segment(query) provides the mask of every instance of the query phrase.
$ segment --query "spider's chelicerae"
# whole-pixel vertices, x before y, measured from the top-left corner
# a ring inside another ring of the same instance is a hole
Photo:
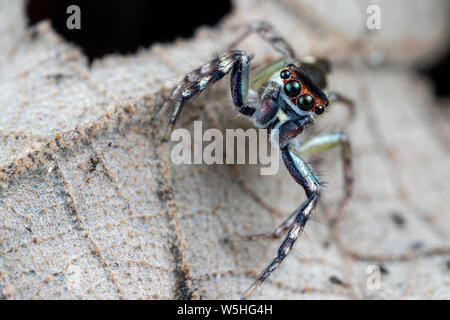
[[[315,171],[302,157],[341,145],[345,186],[345,195],[337,207],[337,213],[329,224],[334,225],[351,193],[353,180],[351,166],[351,147],[347,136],[340,132],[316,136],[300,144],[290,142],[315,122],[314,118],[321,115],[333,102],[339,101],[350,107],[354,106],[350,100],[337,93],[325,94],[323,90],[327,84],[327,78],[330,67],[327,60],[311,57],[297,59],[292,48],[267,22],[259,21],[250,24],[242,35],[236,40],[237,44],[254,31],[284,56],[269,64],[250,77],[250,56],[243,51],[230,49],[215,59],[186,75],[180,83],[173,90],[162,108],[174,107],[169,124],[168,134],[170,134],[185,103],[230,72],[230,87],[232,101],[238,112],[250,118],[256,127],[267,129],[268,133],[278,132],[278,141],[285,166],[295,181],[302,186],[305,191],[307,198],[287,219],[272,232],[253,235],[233,237],[240,239],[252,240],[270,238],[280,238],[287,230],[287,235],[279,248],[277,255],[272,261],[260,274],[254,283],[243,293],[242,298],[248,298],[282,262],[290,252],[294,243],[305,226],[318,201],[321,189],[321,183]]]

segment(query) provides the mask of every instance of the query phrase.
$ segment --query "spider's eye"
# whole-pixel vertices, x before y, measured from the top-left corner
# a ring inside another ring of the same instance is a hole
[[[298,107],[302,110],[305,111],[309,111],[313,108],[314,104],[314,99],[311,95],[307,94],[301,96],[300,97],[297,102]]]
[[[293,81],[287,81],[284,87],[284,90],[287,96],[288,95],[290,97],[294,97],[298,95],[300,93],[301,87],[299,82],[291,80]]]
[[[280,75],[281,79],[287,79],[289,78],[291,73],[287,70],[282,70],[284,71],[281,71]]]
[[[324,108],[322,105],[320,105],[316,107],[314,111],[315,113],[319,115],[323,113],[325,109]]]

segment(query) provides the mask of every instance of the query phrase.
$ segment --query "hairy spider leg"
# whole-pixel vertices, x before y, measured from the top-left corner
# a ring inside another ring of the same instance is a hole
[[[282,37],[278,34],[272,26],[266,21],[255,21],[245,26],[247,27],[245,30],[234,42],[231,47],[235,46],[241,42],[252,33],[256,33],[264,40],[270,44],[274,49],[283,54],[283,56],[290,58],[291,60],[295,60],[295,52],[290,44]]]
[[[331,227],[335,225],[340,217],[345,206],[351,196],[353,184],[352,159],[351,145],[347,135],[344,133],[330,133],[310,138],[298,147],[292,147],[296,153],[302,156],[307,156],[322,152],[333,148],[337,146],[341,146],[341,155],[343,163],[344,187],[344,195],[339,204],[335,215],[330,222]],[[265,239],[273,239],[281,237],[289,228],[295,219],[296,212],[294,212],[272,232],[259,234],[243,235],[238,235],[224,239],[228,241],[246,240],[251,241]]]
[[[258,71],[253,75],[250,87],[254,90],[258,90],[274,73],[289,64],[295,63],[296,60],[294,51],[291,45],[281,36],[277,33],[271,24],[266,21],[254,21],[254,22],[247,24],[244,31],[233,43],[229,48],[230,49],[240,43],[246,38],[253,33],[258,34],[262,39],[270,44],[274,49],[282,54],[282,58],[272,62]]]
[[[348,120],[352,121],[355,113],[355,106],[353,100],[337,92],[329,92],[327,96],[331,104],[337,103],[341,103],[345,105],[348,108],[349,114]]]
[[[187,74],[179,84],[174,88],[169,97],[164,103],[163,108],[167,108],[174,104],[174,109],[170,118],[167,132],[165,138],[167,140],[171,133],[182,109],[186,102],[192,99],[203,91],[211,84],[216,82],[231,72],[230,85],[233,103],[243,115],[252,115],[255,110],[254,108],[246,104],[249,85],[249,68],[250,58],[245,52],[238,50],[234,50],[226,53]]]
[[[243,293],[242,298],[245,299],[249,297],[255,289],[261,285],[269,276],[283,261],[289,253],[296,240],[305,227],[306,223],[317,203],[321,187],[319,178],[313,169],[299,156],[290,149],[289,144],[281,150],[283,160],[289,172],[296,182],[300,184],[304,188],[307,198],[302,204],[293,214],[294,218],[287,235],[278,250],[278,254],[272,261],[260,274],[255,282]]]
[[[251,241],[267,239],[275,239],[279,238],[290,228],[299,212],[295,211],[284,221],[272,232],[258,234],[242,235],[238,235],[230,237],[226,237],[223,242],[236,241],[240,240],[245,241]]]
[[[266,239],[275,239],[281,237],[289,228],[292,224],[294,220],[297,215],[297,211],[295,211],[283,222],[272,232],[258,234],[244,235],[238,235],[230,237],[226,237],[223,242],[236,241],[240,240],[245,241],[252,241]]]

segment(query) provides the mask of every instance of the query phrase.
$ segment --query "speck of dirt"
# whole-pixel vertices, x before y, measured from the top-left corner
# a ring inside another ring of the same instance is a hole
[[[410,244],[411,249],[415,250],[419,250],[419,249],[423,248],[424,244],[422,241],[418,240],[415,241]]]
[[[406,223],[406,220],[402,214],[396,211],[392,211],[390,216],[392,220],[397,227],[404,227]]]
[[[341,285],[339,286],[347,287],[347,284],[342,281],[341,279],[334,275],[332,276],[330,276],[329,279],[330,282],[336,285]]]
[[[90,159],[90,163],[89,170],[91,172],[95,171],[96,168],[99,162],[98,158],[94,155],[91,155]]]
[[[381,274],[389,274],[389,270],[382,264],[378,264]]]

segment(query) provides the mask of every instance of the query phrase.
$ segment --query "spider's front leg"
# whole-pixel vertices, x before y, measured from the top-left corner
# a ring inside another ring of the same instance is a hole
[[[245,31],[235,40],[231,47],[240,43],[251,34],[254,33],[258,34],[262,39],[270,44],[273,48],[279,52],[283,54],[283,56],[295,61],[295,52],[291,45],[280,35],[276,31],[271,24],[266,21],[262,20],[260,21],[254,21],[246,25]]]
[[[349,112],[348,120],[353,120],[355,112],[355,105],[352,99],[349,98],[344,95],[333,91],[328,93],[328,97],[330,104],[339,103],[340,103],[344,104],[347,108]]]
[[[230,72],[230,87],[233,104],[237,107],[238,111],[244,115],[250,116],[255,112],[255,108],[246,104],[249,87],[249,65],[251,58],[245,52],[238,50],[234,50],[225,53],[220,56],[189,73],[182,80],[172,91],[169,97],[164,103],[163,110],[174,104],[174,109],[170,118],[167,132],[165,138],[166,141],[170,135],[181,112],[184,105],[204,90],[210,85],[221,79]]]
[[[352,153],[351,144],[346,134],[342,132],[332,133],[317,136],[312,138],[299,145],[298,147],[292,147],[295,153],[302,156],[309,156],[337,147],[341,147],[341,155],[343,167],[344,187],[344,195],[337,207],[336,213],[329,222],[330,228],[334,228],[342,214],[344,208],[351,196],[353,187]],[[272,232],[230,237],[224,240],[229,241],[244,240],[249,241],[267,239],[273,239],[281,237],[284,233],[290,227],[294,220],[296,215],[294,212]]]
[[[296,182],[300,184],[305,191],[307,198],[285,223],[290,223],[290,227],[286,237],[278,250],[277,257],[273,259],[271,263],[262,271],[255,282],[243,293],[242,298],[245,299],[249,297],[254,290],[264,282],[267,278],[283,261],[289,253],[291,249],[310,217],[313,210],[316,206],[321,188],[320,181],[316,173],[302,158],[292,151],[289,144],[281,149],[283,162],[289,172]]]

